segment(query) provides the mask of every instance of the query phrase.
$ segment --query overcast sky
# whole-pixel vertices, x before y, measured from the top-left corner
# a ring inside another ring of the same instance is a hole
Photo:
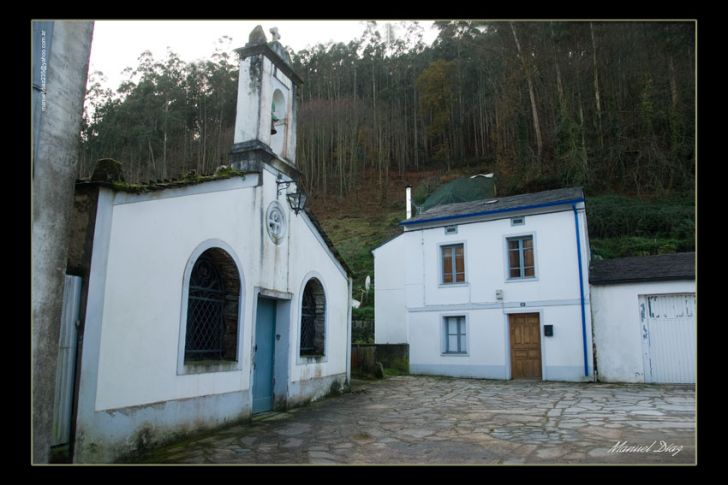
[[[125,67],[137,67],[137,59],[144,50],[150,50],[157,60],[165,59],[168,47],[186,62],[209,58],[215,50],[216,41],[225,35],[232,38],[231,50],[245,45],[252,29],[260,23],[270,41],[270,27],[278,27],[282,44],[297,51],[319,43],[333,42],[347,42],[362,35],[365,29],[365,20],[291,21],[265,20],[261,21],[96,21],[91,53],[89,74],[98,71],[102,71],[107,79],[106,85],[115,90],[125,77],[120,74]],[[424,28],[425,42],[431,43],[436,36],[436,29],[432,27],[432,21],[419,21]]]

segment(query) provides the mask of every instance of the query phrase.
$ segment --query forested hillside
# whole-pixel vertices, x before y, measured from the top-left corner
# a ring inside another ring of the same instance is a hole
[[[500,178],[503,191],[518,192],[532,187],[583,184],[590,193],[613,191],[634,194],[682,191],[694,186],[695,43],[693,22],[499,22],[453,21],[435,23],[440,32],[432,47],[421,43],[422,27],[415,23],[369,24],[362,38],[347,44],[319,45],[309,51],[291,52],[297,72],[304,78],[298,127],[298,161],[312,194],[340,194],[374,182],[382,190],[390,174],[489,163]],[[221,38],[218,50],[206,62],[184,63],[173,53],[158,61],[147,52],[139,56],[139,65],[128,69],[129,79],[115,93],[104,89],[92,81],[83,136],[82,176],[88,173],[95,160],[107,156],[123,161],[129,181],[174,177],[192,169],[206,174],[225,162],[232,142],[236,100],[237,62],[228,38]],[[373,169],[375,180],[363,177]]]
[[[439,35],[431,47],[422,43],[422,27],[415,23],[369,23],[363,37],[347,44],[329,44],[289,54],[304,82],[300,94],[297,159],[313,209],[355,272],[357,293],[372,268],[371,249],[392,234],[404,213],[404,185],[411,182],[421,194],[454,177],[486,171],[495,171],[499,196],[580,184],[586,191],[592,249],[598,258],[694,249],[695,117],[695,25],[691,22],[512,22],[445,21],[436,23]],[[222,37],[208,61],[186,63],[172,52],[160,61],[147,52],[140,54],[138,65],[127,69],[128,79],[116,92],[101,88],[101,73],[92,73],[83,130],[80,176],[88,177],[97,159],[108,157],[121,161],[128,182],[173,178],[192,171],[206,175],[227,162],[233,135],[237,89],[237,61],[229,38]]]

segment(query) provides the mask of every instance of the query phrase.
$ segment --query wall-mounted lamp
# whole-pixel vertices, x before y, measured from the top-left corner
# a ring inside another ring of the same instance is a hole
[[[287,193],[286,195],[289,205],[296,215],[302,210],[304,210],[307,199],[307,195],[303,190],[303,189],[297,186],[296,191],[291,193]],[[277,186],[277,195],[280,195],[281,191],[287,189],[291,184],[296,182],[293,180],[283,180],[282,174],[278,174],[276,182]]]
[[[292,193],[288,193],[287,197],[289,205],[296,215],[302,210],[304,210],[307,199],[307,195],[302,189],[297,189],[297,191]]]

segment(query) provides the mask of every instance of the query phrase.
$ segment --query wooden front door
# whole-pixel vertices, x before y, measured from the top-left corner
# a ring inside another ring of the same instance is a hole
[[[525,313],[521,314],[509,314],[511,361],[511,369],[512,379],[541,379],[541,355],[539,313]]]

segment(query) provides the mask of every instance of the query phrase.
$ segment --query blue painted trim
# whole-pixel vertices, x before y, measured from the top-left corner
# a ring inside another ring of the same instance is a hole
[[[582,197],[576,199],[570,199],[539,204],[534,204],[509,208],[500,209],[488,211],[482,211],[473,213],[452,215],[447,216],[435,217],[430,219],[414,220],[406,220],[399,223],[401,225],[409,225],[458,219],[509,212],[531,209],[549,207],[561,205],[574,204],[585,201]]]
[[[580,295],[581,315],[582,330],[583,352],[584,376],[588,376],[587,342],[586,331],[586,319],[584,294],[583,273],[581,252],[580,231],[577,208],[575,202],[572,207],[574,213],[576,233],[577,255],[578,260],[579,280]]]

